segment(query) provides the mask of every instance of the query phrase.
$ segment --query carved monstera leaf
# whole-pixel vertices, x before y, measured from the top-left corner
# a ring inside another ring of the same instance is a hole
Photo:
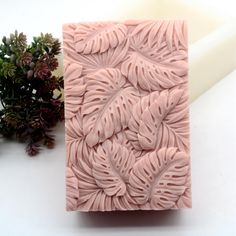
[[[78,113],[77,115],[71,118],[72,119],[67,119],[65,123],[66,136],[67,160],[67,166],[71,166],[71,164],[72,164],[76,165],[82,157],[87,163],[89,161],[90,151],[91,151],[86,143],[83,135],[82,120],[81,116]]]
[[[81,157],[76,165],[72,165],[71,169],[78,180],[79,184],[78,186],[79,192],[78,205],[78,209],[73,210],[90,211],[100,211],[123,210],[132,210],[138,208],[134,201],[128,192],[125,192],[123,196],[110,196],[105,193],[103,188],[100,187],[96,182],[93,175],[93,169],[92,162],[85,162]],[[127,163],[128,164],[129,160]]]
[[[85,87],[86,87],[83,83],[83,79],[80,77],[82,69],[82,67],[77,63],[70,62],[65,59],[64,62],[64,66],[65,86],[65,92],[64,90],[65,97],[65,116],[66,120],[71,118],[77,114],[83,99],[83,95],[85,91]]]
[[[66,206],[67,210],[73,210],[77,209],[79,195],[78,186],[78,180],[75,176],[73,172],[70,168],[67,167],[66,172]]]
[[[191,178],[190,171],[189,171],[187,179],[186,186],[187,187],[185,191],[181,196],[177,202],[176,204],[176,208],[190,208],[192,207],[192,203],[191,198],[192,200],[191,184]]]
[[[110,68],[115,68],[119,66],[120,64],[124,59],[127,53],[129,46],[129,40],[127,40],[115,48],[110,48],[106,51],[104,53],[86,54],[75,54],[77,55],[71,54],[72,58],[76,60],[77,59],[82,67],[83,67],[82,74],[84,75],[95,72],[96,70]]]
[[[135,157],[136,161],[143,156],[143,155],[147,153],[147,151],[143,150],[139,150],[135,149],[130,140],[129,141],[124,131],[123,130],[118,133],[112,136],[110,139],[112,142],[115,142],[121,145],[122,146],[126,147],[129,151],[130,152],[132,152]]]
[[[88,24],[79,24],[75,30],[74,39],[75,44],[75,48],[77,52],[85,54],[102,53],[109,49],[110,48],[114,48],[121,44],[126,38],[127,30],[126,26],[122,24],[114,23],[92,23]]]
[[[158,151],[155,151],[148,153],[144,156],[135,164],[130,176],[129,183],[130,181],[130,194],[136,201],[140,205],[148,203],[150,204],[151,209],[168,209],[174,207],[176,203],[180,197],[185,191],[187,187],[186,184],[187,179],[189,170],[189,158],[185,152],[178,152],[176,148],[163,148]]]
[[[135,88],[131,87],[130,85],[126,84],[126,79],[123,77],[118,69],[102,69],[97,72],[89,75],[88,74],[86,85],[87,83],[86,91],[84,95],[84,100],[82,108],[83,124],[83,132],[86,137],[86,141],[90,147],[95,145],[100,142],[102,142],[116,133],[127,126],[128,120],[130,119],[132,106],[138,101],[138,94]]]
[[[121,67],[122,74],[124,74],[135,87],[139,86],[143,89],[148,91],[161,90],[162,88],[167,89],[173,87],[186,81],[187,69],[187,48],[185,24],[182,22],[168,21],[159,21],[155,22],[151,21],[147,21],[137,26],[132,33],[130,50],[128,51],[127,56]]]
[[[73,24],[69,26],[65,25],[63,29],[63,34],[67,36],[65,37],[64,42],[64,56],[67,60],[67,58],[71,61],[77,63],[81,66],[82,66],[82,76],[88,74],[88,73],[92,73],[100,69],[113,68],[120,67],[121,62],[123,61],[126,56],[130,44],[129,42],[129,38],[126,39],[120,44],[116,47],[111,47],[103,53],[97,53],[89,54],[77,53],[75,49],[74,38],[74,33],[76,28]]]
[[[146,42],[149,47],[153,47],[154,45],[160,48],[163,41],[166,41],[169,50],[171,51],[181,49],[187,49],[187,29],[186,22],[184,21],[178,20],[168,21],[162,20],[157,21],[146,21],[140,24],[138,24],[132,32],[132,36],[138,36],[138,40],[141,42],[148,41]]]
[[[93,175],[97,185],[101,187],[108,196],[123,196],[126,192],[126,182],[128,182],[130,172],[135,162],[135,158],[132,152],[131,152],[125,147],[117,143],[107,140],[100,145],[99,145],[96,151],[94,151],[93,171]]]
[[[183,90],[179,89],[174,89],[170,91],[166,90],[159,92],[153,92],[149,95],[142,97],[139,102],[135,105],[133,109],[131,118],[128,124],[128,128],[126,132],[127,137],[131,142],[136,150],[152,150],[157,149],[161,147],[170,147],[175,146],[184,151],[188,152],[188,112],[186,102],[187,104],[187,97],[183,95]]]

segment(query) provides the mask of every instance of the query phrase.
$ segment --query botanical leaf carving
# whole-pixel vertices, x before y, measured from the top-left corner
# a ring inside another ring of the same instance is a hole
[[[72,117],[72,118],[67,120],[65,124],[66,133],[67,161],[67,166],[71,166],[71,164],[77,165],[75,164],[77,164],[79,160],[78,159],[83,157],[86,162],[89,161],[89,155],[91,150],[89,149],[87,144],[84,139],[83,133],[82,122],[82,118],[80,114],[76,114],[78,115]]]
[[[122,196],[117,196],[119,197],[113,196],[112,199],[114,205],[114,209],[117,210],[137,210],[138,208],[137,204],[136,203],[132,197],[130,195],[128,191]]]
[[[86,163],[81,157],[76,165],[72,165],[71,168],[77,178],[79,182],[79,190],[80,196],[78,200],[78,208],[81,210],[88,211],[92,209],[93,204],[97,198],[97,196],[100,190],[99,189],[94,179],[92,174],[91,163]],[[77,211],[77,208],[72,209]],[[108,209],[110,209],[111,211],[111,209],[108,205]]]
[[[72,80],[72,81],[79,78],[81,74],[82,70],[82,68],[79,64],[75,62],[71,62],[67,60],[65,60],[64,63],[64,75],[66,78],[70,78],[65,81],[66,85],[67,84]]]
[[[95,73],[88,75],[86,85],[87,83],[86,91],[84,97],[84,102],[82,107],[83,123],[83,131],[86,136],[86,141],[90,147],[95,145],[100,142],[102,142],[116,133],[127,126],[127,123],[130,117],[131,108],[138,100],[138,94],[136,89],[127,84],[125,78],[121,74],[119,70],[115,69],[101,69]]]
[[[103,53],[85,54],[87,55],[81,54],[77,54],[75,56],[72,52],[71,57],[78,60],[83,69],[82,72],[84,75],[95,72],[100,69],[113,68],[117,68],[124,59],[127,53],[129,46],[129,40],[127,40],[115,48],[109,48],[108,50]]]
[[[120,44],[116,47],[110,47],[109,49],[102,53],[85,54],[79,53],[76,52],[74,39],[75,31],[77,27],[75,24],[67,24],[69,25],[64,25],[63,30],[64,40],[63,44],[64,58],[65,59],[78,64],[82,66],[82,75],[84,75],[88,73],[94,72],[99,69],[104,68],[113,68],[118,66],[123,60],[127,53],[129,46],[129,38],[126,39]]]
[[[91,23],[89,24],[79,24],[76,29],[75,31],[74,40],[75,44],[75,48],[77,52],[85,54],[102,53],[109,49],[110,48],[114,48],[121,44],[126,38],[127,30],[126,26],[122,24],[114,23]]]
[[[76,165],[72,165],[71,169],[77,178],[79,182],[79,192],[78,207],[71,210],[92,211],[100,211],[123,210],[132,210],[138,208],[134,201],[127,191],[123,196],[110,196],[106,194],[102,188],[98,186],[93,176],[92,169],[92,162],[87,163],[81,158]]]
[[[152,210],[173,209],[191,207],[191,194],[189,156],[189,148],[187,58],[187,33],[185,21],[144,21],[126,21],[120,24],[111,22],[97,23],[67,24],[63,26],[64,43],[65,97],[67,164],[67,209],[85,211],[142,210]]]
[[[189,159],[186,153],[182,152],[178,152],[176,148],[163,148],[158,151],[155,151],[148,153],[143,157],[135,164],[130,176],[130,192],[131,196],[135,199],[138,204],[145,204],[149,201],[151,209],[169,209],[173,207],[178,199],[183,194],[186,189],[186,182],[188,174],[189,168]]]
[[[170,147],[175,146],[184,151],[188,152],[188,133],[187,124],[188,113],[186,103],[187,101],[185,96],[183,96],[183,90],[179,89],[174,89],[170,91],[164,90],[161,92],[153,92],[149,95],[142,97],[139,102],[135,105],[133,109],[131,118],[128,124],[128,128],[130,128],[126,130],[126,135],[133,145],[135,149],[140,150],[152,150],[157,149],[161,147]]]
[[[82,71],[82,67],[77,63],[70,62],[66,60],[64,60],[64,64],[65,88],[64,95],[65,93],[65,116],[66,120],[71,118],[77,114],[83,99],[83,95],[85,91],[85,87],[87,87],[83,84],[83,80],[80,76]]]
[[[72,210],[77,208],[79,195],[78,186],[78,180],[75,176],[73,172],[70,168],[67,167],[66,170],[66,205],[67,210]]]
[[[180,22],[152,21],[148,21],[137,26],[132,33],[133,37],[130,38],[131,45],[126,58],[121,67],[122,74],[126,76],[132,84],[133,86],[137,87],[138,85],[143,89],[149,91],[167,89],[185,82],[187,73],[187,57],[185,29],[185,24]]]
[[[171,51],[177,49],[177,50],[181,48],[186,49],[187,49],[187,31],[186,22],[181,20],[172,20],[168,21],[162,20],[158,20],[160,21],[146,21],[137,25],[135,29],[134,29],[132,33],[132,37],[137,38],[138,35],[138,41],[143,42],[146,40],[149,47],[153,47],[155,46],[160,47],[162,42],[166,42],[169,50]]]
[[[182,208],[190,208],[192,207],[192,203],[191,198],[192,200],[191,194],[192,196],[191,187],[191,179],[190,170],[189,170],[187,179],[186,184],[186,189],[184,193],[180,197],[176,203],[176,206],[175,206],[177,209]]]
[[[173,146],[178,147],[178,149],[186,152],[187,154],[189,151],[189,121],[188,100],[188,95],[185,91],[181,97],[178,102],[168,113],[163,121],[158,134],[158,138],[160,145],[158,146],[163,147],[169,147]],[[186,87],[185,90],[186,92]]]
[[[95,72],[100,69],[113,68],[120,67],[121,62],[123,61],[127,53],[129,46],[129,38],[126,39],[120,44],[117,47],[111,48],[102,53],[98,53],[88,54],[77,53],[75,49],[74,38],[74,34],[76,27],[73,25],[69,26],[64,26],[63,30],[63,34],[67,36],[64,40],[64,58],[68,59],[72,62],[74,62],[82,66],[82,76],[91,73]]]
[[[101,187],[107,195],[112,196],[121,196],[125,195],[126,191],[126,182],[128,182],[130,172],[134,164],[135,160],[133,153],[129,151],[126,147],[122,147],[120,144],[113,142],[113,143],[109,140],[107,140],[98,146],[96,151],[94,151],[94,155],[93,170],[92,172],[97,185]]]
[[[140,158],[145,154],[148,152],[144,150],[139,150],[135,149],[133,145],[132,146],[132,141],[129,140],[126,135],[124,131],[123,130],[119,132],[111,137],[110,140],[113,142],[115,142],[122,146],[127,148],[129,152],[132,152],[135,157],[136,162],[139,158]]]
[[[79,63],[77,57],[78,54],[75,49],[74,38],[75,30],[77,26],[75,25],[77,24],[66,24],[64,25],[63,26],[63,50],[64,62],[66,61],[64,60],[69,60],[71,62]]]

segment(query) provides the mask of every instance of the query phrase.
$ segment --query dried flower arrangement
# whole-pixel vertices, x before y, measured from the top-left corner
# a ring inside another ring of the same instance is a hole
[[[27,142],[26,151],[30,156],[36,155],[39,151],[42,144],[49,148],[54,147],[54,137],[51,133],[53,127],[60,121],[64,119],[64,104],[61,99],[63,84],[63,77],[56,76],[52,73],[58,66],[58,61],[56,57],[60,52],[60,43],[58,39],[53,38],[51,34],[42,34],[38,37],[34,37],[32,43],[28,45],[26,36],[22,33],[15,32],[8,38],[4,36],[0,45],[0,98],[1,102],[0,111],[0,134],[6,137],[13,137],[20,141]]]

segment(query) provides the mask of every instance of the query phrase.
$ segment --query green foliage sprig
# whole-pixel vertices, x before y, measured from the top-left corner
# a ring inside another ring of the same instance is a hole
[[[54,76],[52,72],[58,68],[58,61],[56,57],[60,52],[61,46],[58,39],[53,38],[51,34],[42,34],[38,37],[34,37],[32,43],[28,45],[26,36],[22,33],[16,32],[8,38],[4,36],[0,45],[0,98],[1,102],[0,111],[0,134],[6,137],[15,137],[16,139],[27,143],[26,152],[32,156],[38,153],[42,144],[51,149],[54,145],[54,138],[51,132],[53,127],[60,121],[64,119],[64,104],[61,100],[63,84],[63,77]]]

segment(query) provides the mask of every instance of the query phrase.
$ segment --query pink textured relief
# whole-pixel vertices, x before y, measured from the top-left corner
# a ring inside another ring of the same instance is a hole
[[[188,89],[187,40],[187,33],[185,21],[177,21],[157,20],[155,21],[127,21],[122,23],[110,22],[67,24],[63,27],[64,49],[65,103],[67,162],[66,176],[67,210],[94,211],[133,210],[156,210],[186,208],[191,207],[191,200],[189,144]]]

